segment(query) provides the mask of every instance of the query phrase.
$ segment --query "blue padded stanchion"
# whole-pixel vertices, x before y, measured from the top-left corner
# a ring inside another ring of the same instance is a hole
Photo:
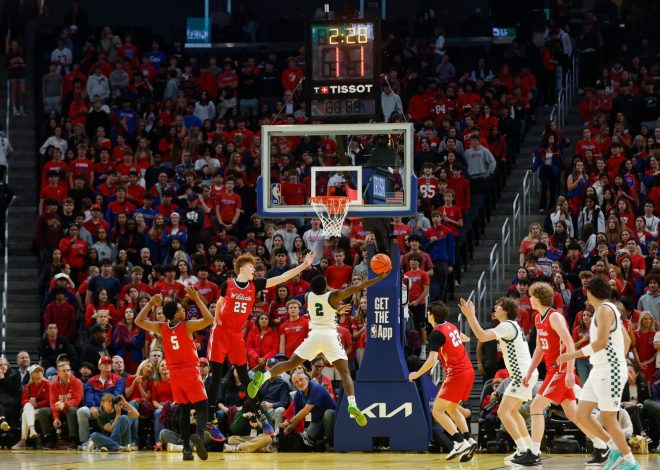
[[[408,370],[402,345],[401,308],[400,303],[401,279],[399,247],[396,241],[391,242],[392,271],[388,277],[368,289],[367,340],[365,352],[355,383],[357,403],[369,420],[365,427],[359,427],[346,411],[347,403],[344,395],[339,404],[335,419],[334,448],[339,451],[371,451],[374,447],[374,440],[381,442],[383,437],[389,439],[389,449],[395,451],[427,451],[430,439],[430,418],[427,399],[421,397],[416,384],[408,381]],[[370,247],[369,258],[373,257],[373,247]],[[369,278],[376,277],[370,269]]]

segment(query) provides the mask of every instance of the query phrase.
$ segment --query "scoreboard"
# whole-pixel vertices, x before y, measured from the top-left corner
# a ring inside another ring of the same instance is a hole
[[[344,122],[359,119],[369,119],[376,116],[378,99],[380,94],[378,85],[380,49],[379,24],[374,21],[349,20],[345,21],[320,21],[309,24],[306,45],[306,95],[307,113],[312,119],[327,122]]]

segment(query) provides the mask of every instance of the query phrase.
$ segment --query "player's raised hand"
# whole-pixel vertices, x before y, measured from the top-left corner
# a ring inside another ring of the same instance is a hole
[[[315,253],[314,251],[310,251],[305,257],[303,261],[303,263],[305,266],[306,267],[310,267],[312,264],[315,258]]]
[[[348,315],[350,312],[352,308],[352,305],[350,304],[347,304],[343,305],[337,309],[337,314],[344,314]]]
[[[472,301],[468,300],[467,301],[463,298],[461,298],[459,302],[459,307],[462,313],[467,317],[473,318],[476,317],[476,309],[474,304]]]
[[[155,306],[161,306],[163,302],[163,298],[162,294],[159,293],[152,296],[151,300]]]
[[[188,297],[192,300],[196,302],[196,301],[200,300],[200,295],[196,289],[191,285],[187,285],[185,288],[185,291]]]

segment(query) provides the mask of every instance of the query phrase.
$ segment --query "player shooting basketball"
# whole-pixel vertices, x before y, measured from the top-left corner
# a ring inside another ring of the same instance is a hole
[[[323,353],[326,358],[339,372],[347,398],[349,414],[355,418],[358,425],[365,426],[367,419],[356,404],[354,385],[350,373],[347,356],[337,331],[336,315],[340,302],[377,283],[389,275],[390,269],[377,277],[353,286],[337,291],[328,291],[326,279],[321,275],[314,277],[311,281],[310,292],[306,294],[306,301],[310,316],[310,334],[296,350],[288,361],[279,363],[265,373],[256,371],[253,380],[249,383],[247,391],[250,398],[254,398],[263,384],[272,377],[295,368],[305,361],[314,359],[318,354]],[[292,427],[296,424],[292,420]]]

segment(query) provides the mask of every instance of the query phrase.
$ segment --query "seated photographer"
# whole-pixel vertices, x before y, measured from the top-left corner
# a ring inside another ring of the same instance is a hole
[[[89,444],[90,432],[90,420],[99,418],[99,407],[103,396],[108,393],[115,396],[123,394],[125,387],[124,380],[119,376],[111,372],[112,360],[110,356],[103,356],[98,360],[99,374],[92,377],[85,383],[84,390],[83,406],[77,410],[77,414],[79,438],[82,446],[82,450],[86,450]]]
[[[102,396],[97,422],[102,431],[92,433],[91,440],[95,447],[103,451],[130,451],[131,440],[138,438],[131,435],[132,420],[137,419],[139,415],[138,411],[121,395],[115,397],[111,393],[107,393]]]
[[[264,427],[258,415],[258,410],[255,409],[253,402],[248,400],[238,412],[234,418],[231,427],[231,435],[224,447],[223,452],[228,453],[240,453],[269,452],[271,451],[269,447],[272,442],[272,437],[264,432]],[[270,423],[270,416],[265,412],[266,418]]]
[[[257,396],[259,403],[263,410],[270,418],[273,422],[273,427],[277,430],[282,421],[282,417],[290,402],[290,389],[288,384],[279,376],[275,376],[268,380],[260,389]],[[275,358],[271,358],[266,362],[265,369],[267,371],[279,361]]]
[[[170,429],[166,428],[161,430],[157,436],[159,448],[168,452],[181,453],[183,448],[183,441],[178,427],[179,419],[179,414],[181,411],[181,407],[174,405],[171,412],[171,422]],[[212,442],[210,434],[204,432],[203,443],[207,447]],[[192,433],[195,429],[195,425],[191,423]]]

